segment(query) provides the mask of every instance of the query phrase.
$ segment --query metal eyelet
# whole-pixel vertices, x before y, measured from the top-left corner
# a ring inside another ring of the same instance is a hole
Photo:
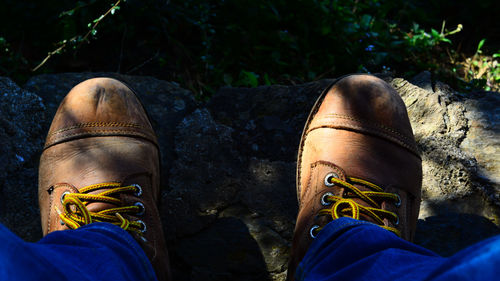
[[[337,179],[339,178],[338,174],[337,174],[333,172],[330,173],[326,175],[324,180],[324,184],[329,187],[334,186],[335,184],[331,182],[331,178],[337,178]]]
[[[396,216],[396,222],[393,224],[396,226],[398,226],[400,222],[399,217],[400,216]]]
[[[146,224],[141,220],[136,221],[140,224],[141,224],[142,228],[139,230],[143,233],[145,233],[147,229]]]
[[[396,193],[395,195],[397,196],[398,200],[395,204],[396,207],[400,207],[402,202],[400,197],[399,194]]]
[[[133,194],[138,197],[142,195],[143,191],[141,186],[138,184],[133,184],[130,186],[133,186],[137,188],[138,190]]]
[[[63,204],[64,198],[66,195],[72,193],[68,191],[64,191],[66,192],[63,192],[60,198],[61,204]]]
[[[319,228],[319,226],[317,225],[313,225],[315,226],[312,226],[309,233],[312,238],[315,239],[317,236],[317,234],[314,234],[314,230]]]
[[[140,202],[136,202],[135,204],[134,202],[134,206],[138,206],[140,208],[139,212],[135,213],[139,216],[143,215],[145,212],[145,208],[144,204]]]
[[[334,196],[334,194],[330,192],[326,192],[321,198],[321,204],[324,206],[328,206],[332,204],[332,202],[329,202],[326,200],[327,196]]]

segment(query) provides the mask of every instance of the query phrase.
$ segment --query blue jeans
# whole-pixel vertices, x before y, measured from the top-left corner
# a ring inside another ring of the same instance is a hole
[[[496,280],[500,274],[500,235],[479,243],[460,252],[449,258],[442,257],[430,251],[401,239],[392,233],[370,223],[347,218],[341,218],[330,223],[319,233],[297,270],[296,276],[297,280],[428,280]],[[152,266],[137,242],[125,231],[118,227],[107,223],[94,223],[75,230],[57,231],[52,233],[35,243],[25,242],[0,224],[0,280],[156,280]]]
[[[329,223],[317,236],[296,271],[296,280],[312,280],[316,281],[329,280],[458,280],[500,280],[500,235],[476,244],[461,251],[450,257],[442,257],[428,250],[404,240],[394,234],[371,223],[347,218],[341,218]]]
[[[157,280],[154,271],[147,257],[137,242],[125,231],[117,226],[107,223],[93,223],[74,230],[56,231],[51,233],[36,243],[25,242],[0,224],[0,280],[69,280],[73,281],[80,280]]]

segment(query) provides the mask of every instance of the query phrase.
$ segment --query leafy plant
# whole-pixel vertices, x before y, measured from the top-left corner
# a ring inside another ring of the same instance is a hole
[[[466,59],[461,64],[464,70],[464,80],[471,83],[473,87],[479,88],[483,88],[486,90],[500,91],[500,67],[499,63],[498,58],[500,58],[500,50],[496,53],[491,56],[484,55],[482,49],[487,39],[482,39],[479,43],[477,49],[475,53],[472,57]]]
[[[452,44],[451,40],[446,37],[459,32],[464,28],[460,23],[455,30],[451,31],[445,32],[445,22],[443,21],[441,32],[439,32],[432,28],[430,33],[426,32],[425,30],[420,28],[418,24],[414,23],[413,27],[411,32],[406,34],[404,38],[408,46],[412,47],[421,48],[426,48],[433,47],[437,45],[442,42]]]
[[[35,69],[39,72],[84,71],[112,71],[136,75],[152,75],[162,79],[176,81],[193,91],[199,98],[208,98],[222,85],[253,87],[260,85],[300,83],[355,72],[389,72],[406,78],[426,69],[454,86],[453,81],[474,81],[474,85],[497,90],[498,59],[482,48],[473,56],[476,46],[460,49],[464,40],[461,24],[451,31],[446,29],[442,18],[450,18],[440,12],[439,5],[451,5],[450,0],[272,0],[235,0],[229,1],[207,0],[131,0],[126,2],[117,0],[57,0],[33,1],[5,0],[4,9],[0,9],[0,33],[9,43],[9,53],[0,52],[0,75],[8,75],[20,80],[33,75],[30,67],[41,61]],[[473,17],[458,17],[465,26],[486,16],[476,12]],[[491,4],[481,2],[467,7],[486,10]],[[498,46],[492,37],[488,43],[493,49]],[[22,34],[7,26],[21,26]],[[470,64],[462,65],[467,57],[471,58]],[[442,22],[441,29],[435,26]]]
[[[106,16],[110,15],[114,15],[116,11],[120,9],[120,4],[122,0],[117,0],[107,11],[98,18],[94,19],[92,22],[88,23],[87,27],[89,28],[88,32],[83,35],[77,35],[72,37],[68,39],[65,39],[56,43],[57,48],[47,54],[47,55],[37,66],[33,68],[33,71],[37,71],[41,67],[53,56],[57,54],[60,54],[65,51],[67,47],[71,46],[73,49],[77,49],[81,44],[85,43],[89,43],[90,39],[95,37],[97,33],[97,27]],[[70,10],[62,12],[59,17],[69,16],[73,16],[76,11],[87,5],[80,1],[79,1],[76,7]],[[96,0],[92,0],[89,4],[96,2]]]
[[[236,86],[257,87],[259,85],[258,78],[259,80],[259,75],[253,72],[245,71],[246,70],[241,70],[238,81],[235,81],[237,82],[233,84]]]
[[[20,69],[28,64],[27,60],[24,57],[17,53],[13,52],[11,46],[4,37],[0,36],[0,73],[4,73],[8,75],[13,74],[11,73],[21,72]]]

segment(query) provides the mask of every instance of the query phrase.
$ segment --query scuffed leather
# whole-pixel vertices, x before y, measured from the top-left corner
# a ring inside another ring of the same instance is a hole
[[[39,176],[39,200],[43,235],[54,231],[68,229],[65,225],[61,224],[55,206],[62,210],[61,196],[65,191],[76,192],[83,187],[103,182],[118,182],[124,185],[139,184],[143,190],[143,194],[138,197],[131,195],[121,195],[121,199],[125,204],[144,203],[145,213],[141,216],[124,215],[131,220],[142,220],[146,223],[145,242],[134,234],[152,263],[159,280],[170,280],[170,270],[168,256],[157,205],[160,185],[159,178],[159,153],[156,137],[142,105],[133,92],[125,85],[117,80],[106,78],[95,78],[80,83],[71,90],[61,103],[55,115],[48,134],[45,147],[40,159]],[[92,203],[86,207],[91,211],[97,211],[112,207],[112,205],[103,203]]]
[[[304,129],[299,150],[297,164],[297,193],[299,204],[299,212],[295,229],[287,280],[293,280],[296,268],[307,251],[312,240],[308,232],[313,225],[327,223],[324,217],[316,217],[317,212],[324,207],[321,203],[321,196],[328,191],[340,196],[344,193],[342,188],[325,186],[324,177],[333,170],[343,179],[347,177],[357,177],[373,183],[383,188],[385,192],[397,193],[401,197],[402,205],[396,208],[393,201],[384,201],[381,205],[382,209],[394,212],[399,216],[401,222],[397,226],[385,218],[384,225],[399,228],[403,238],[411,241],[414,235],[421,197],[422,168],[420,158],[404,103],[396,91],[384,81],[371,75],[351,75],[337,81],[323,93],[312,110]],[[358,203],[368,205],[359,199],[353,199]],[[360,185],[354,185],[363,190],[368,190]]]

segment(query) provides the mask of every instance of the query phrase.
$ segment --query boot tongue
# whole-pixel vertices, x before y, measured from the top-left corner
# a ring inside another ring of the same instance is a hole
[[[120,207],[110,203],[96,202],[95,203],[91,203],[86,206],[88,211],[96,213],[104,210],[113,208]]]
[[[87,204],[86,207],[88,211],[96,213],[104,210],[113,208],[122,207],[111,203],[103,202],[94,202]],[[90,194],[96,195],[98,194],[109,190],[112,188],[105,188],[97,190],[87,193]]]
[[[362,199],[357,197],[353,198],[349,198],[358,204],[362,206],[369,207],[376,207],[374,206]],[[377,223],[373,218],[369,216],[364,214],[365,213],[360,213],[360,219],[363,220],[377,224]],[[372,191],[371,189],[366,187],[366,186],[360,184],[356,184],[350,183],[354,186],[359,190],[362,191]]]

